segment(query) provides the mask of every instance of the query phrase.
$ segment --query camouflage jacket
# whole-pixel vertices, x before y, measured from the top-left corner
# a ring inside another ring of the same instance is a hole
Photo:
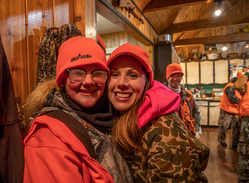
[[[176,113],[171,113],[157,118],[151,121],[149,127],[144,126],[141,130],[145,131],[142,140],[142,148],[136,150],[133,159],[128,162],[135,181],[136,183],[149,182],[162,182],[168,183],[189,182],[196,183],[200,182],[200,174],[206,169],[209,157],[210,150],[190,133],[182,121]]]

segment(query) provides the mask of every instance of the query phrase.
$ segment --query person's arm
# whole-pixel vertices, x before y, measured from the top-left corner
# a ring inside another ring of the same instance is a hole
[[[194,127],[196,131],[196,132],[200,131],[201,125],[201,119],[202,117],[200,113],[198,104],[197,103],[193,97],[193,104],[192,117],[195,121],[195,123]],[[199,138],[197,136],[195,137]],[[195,134],[197,135],[199,134]]]
[[[249,76],[249,74],[247,71],[245,74],[235,81],[233,86],[232,87],[236,90],[242,95],[243,95],[245,94],[247,89],[246,84],[248,80]]]
[[[131,166],[132,174],[136,176],[134,176],[136,182],[149,182],[158,183],[163,181],[176,182],[189,182],[190,179],[195,183],[195,178],[194,174],[200,175],[201,171],[205,169],[203,162],[200,157],[203,149],[208,147],[201,147],[202,143],[189,134],[188,130],[184,126],[183,122],[181,123],[174,120],[171,114],[162,117],[156,122],[152,125],[144,135],[143,139],[147,139],[143,143],[143,149],[135,151],[135,156]],[[196,145],[194,149],[189,143],[189,140]],[[199,164],[199,167],[196,167],[192,164],[195,163],[195,165]],[[198,143],[194,142],[198,141]]]
[[[235,91],[231,85],[229,88],[228,86],[225,90],[225,94],[227,95],[229,101],[232,103],[238,104],[241,99],[240,100],[237,96],[236,98]]]
[[[77,183],[83,183],[83,168],[80,161],[80,158],[76,156],[72,150],[59,138],[54,134],[45,126],[39,128],[28,140],[25,145],[25,162],[24,179],[24,183],[39,183],[48,182],[53,183],[57,182],[64,183],[72,182]]]

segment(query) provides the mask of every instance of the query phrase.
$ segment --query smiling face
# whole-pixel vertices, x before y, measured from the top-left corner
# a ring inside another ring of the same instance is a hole
[[[72,100],[81,105],[84,107],[91,107],[95,104],[96,104],[99,99],[100,99],[104,92],[105,87],[105,83],[95,83],[92,79],[92,75],[88,73],[90,73],[93,71],[101,68],[95,65],[88,65],[81,68],[88,72],[83,82],[79,83],[74,83],[70,81],[68,76],[66,73],[67,77],[64,81],[64,85],[69,96]]]
[[[110,77],[108,80],[107,88],[108,90],[108,97],[111,103],[112,103],[116,110],[123,112],[127,110],[140,99],[143,93],[147,79],[142,65],[134,58],[130,56],[121,56],[114,59],[114,60],[109,67],[111,72]]]
[[[176,73],[171,75],[170,76],[168,79],[169,86],[174,89],[179,89],[180,87],[180,83],[182,78],[182,74],[180,73]]]

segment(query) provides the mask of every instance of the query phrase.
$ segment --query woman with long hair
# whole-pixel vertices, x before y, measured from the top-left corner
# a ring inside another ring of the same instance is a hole
[[[207,166],[209,155],[209,148],[203,144],[191,134],[175,111],[179,111],[180,99],[180,95],[172,91],[162,84],[153,80],[153,73],[147,52],[138,46],[133,46],[127,43],[114,50],[108,59],[107,64],[110,69],[110,76],[107,82],[107,87],[108,97],[111,104],[112,110],[116,117],[117,121],[112,130],[112,141],[119,151],[126,159],[128,163],[135,182],[160,182],[164,181],[169,182],[205,182],[206,178],[203,172]]]

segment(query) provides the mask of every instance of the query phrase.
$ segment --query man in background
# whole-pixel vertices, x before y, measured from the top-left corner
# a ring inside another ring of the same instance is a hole
[[[233,147],[237,147],[238,142],[239,138],[240,128],[240,124],[238,112],[238,104],[239,102],[242,98],[239,92],[238,91],[233,89],[234,82],[236,81],[236,78],[234,78],[225,86],[223,94],[219,105],[220,109],[220,113],[218,123],[219,125],[218,138],[217,140],[222,146],[227,147],[227,143],[225,142],[226,138],[226,133],[231,124],[232,132],[232,145]],[[239,71],[237,74],[237,79],[239,79],[243,74]]]
[[[177,93],[181,96],[181,100],[179,112],[179,115],[184,123],[188,129],[196,138],[200,138],[199,134],[197,133],[200,131],[201,127],[200,122],[202,117],[199,111],[199,108],[197,103],[194,99],[192,93],[183,86],[180,86],[181,81],[184,74],[183,73],[182,68],[179,64],[173,63],[174,64],[169,64],[166,68],[166,82],[167,80],[166,86],[172,90],[173,91]]]

